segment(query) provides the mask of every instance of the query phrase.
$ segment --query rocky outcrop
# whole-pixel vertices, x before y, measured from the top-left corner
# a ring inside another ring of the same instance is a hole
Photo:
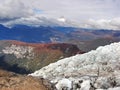
[[[20,59],[18,58],[22,59],[25,58],[29,59],[33,59],[34,58],[34,54],[33,49],[35,48],[28,46],[18,46],[13,44],[10,46],[6,47],[1,51],[5,54],[12,54],[16,56],[16,58]]]
[[[31,75],[35,77],[42,77],[46,79],[48,79],[56,86],[57,90],[95,90],[119,90],[120,88],[120,42],[118,43],[114,43],[110,45],[107,45],[103,47],[102,46],[96,49],[84,54],[78,55],[60,60],[58,62],[54,63],[51,64],[39,70],[34,73],[30,74]]]
[[[0,69],[0,90],[52,90],[52,88],[49,83],[48,81],[47,83],[47,80],[32,78],[34,77],[30,77],[23,75],[24,76],[20,75],[10,72],[5,71]]]

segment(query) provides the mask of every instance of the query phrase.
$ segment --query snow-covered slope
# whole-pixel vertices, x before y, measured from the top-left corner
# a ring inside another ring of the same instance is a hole
[[[114,43],[110,45],[105,45],[107,46],[97,48],[97,49],[81,55],[78,54],[78,55],[60,60],[58,62],[54,63],[51,64],[39,70],[34,73],[30,74],[31,75],[37,77],[42,77],[51,81],[51,83],[55,84],[56,88],[59,90],[97,90],[116,90],[120,90],[120,42],[118,43]]]

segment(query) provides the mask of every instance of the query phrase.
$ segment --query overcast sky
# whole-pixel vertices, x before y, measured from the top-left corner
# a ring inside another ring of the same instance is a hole
[[[107,23],[107,25],[110,24],[111,21],[115,21],[115,24],[117,21],[117,26],[118,26],[119,23],[120,25],[120,21],[118,21],[118,19],[120,20],[120,4],[120,0],[0,0],[0,22],[9,22],[15,20],[19,20],[25,18],[33,17],[32,19],[37,16],[41,17],[41,16],[49,18],[58,18],[62,16],[63,16],[68,19],[71,20],[81,23],[86,23],[85,27],[86,26],[87,27],[91,24],[89,23],[96,23],[101,24],[101,22]],[[117,29],[119,27],[117,27],[115,28]],[[92,26],[96,27],[93,25],[92,25]],[[88,23],[89,25],[87,25]]]

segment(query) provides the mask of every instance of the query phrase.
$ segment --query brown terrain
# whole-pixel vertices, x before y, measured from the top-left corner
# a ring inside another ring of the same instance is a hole
[[[50,85],[47,81],[48,80],[39,79],[28,76],[19,75],[11,72],[5,71],[0,69],[0,90],[52,90],[51,86]]]

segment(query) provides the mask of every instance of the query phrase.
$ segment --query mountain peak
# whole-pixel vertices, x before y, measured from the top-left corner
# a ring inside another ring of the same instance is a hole
[[[5,30],[10,29],[4,26],[4,25],[0,24],[0,30]]]

